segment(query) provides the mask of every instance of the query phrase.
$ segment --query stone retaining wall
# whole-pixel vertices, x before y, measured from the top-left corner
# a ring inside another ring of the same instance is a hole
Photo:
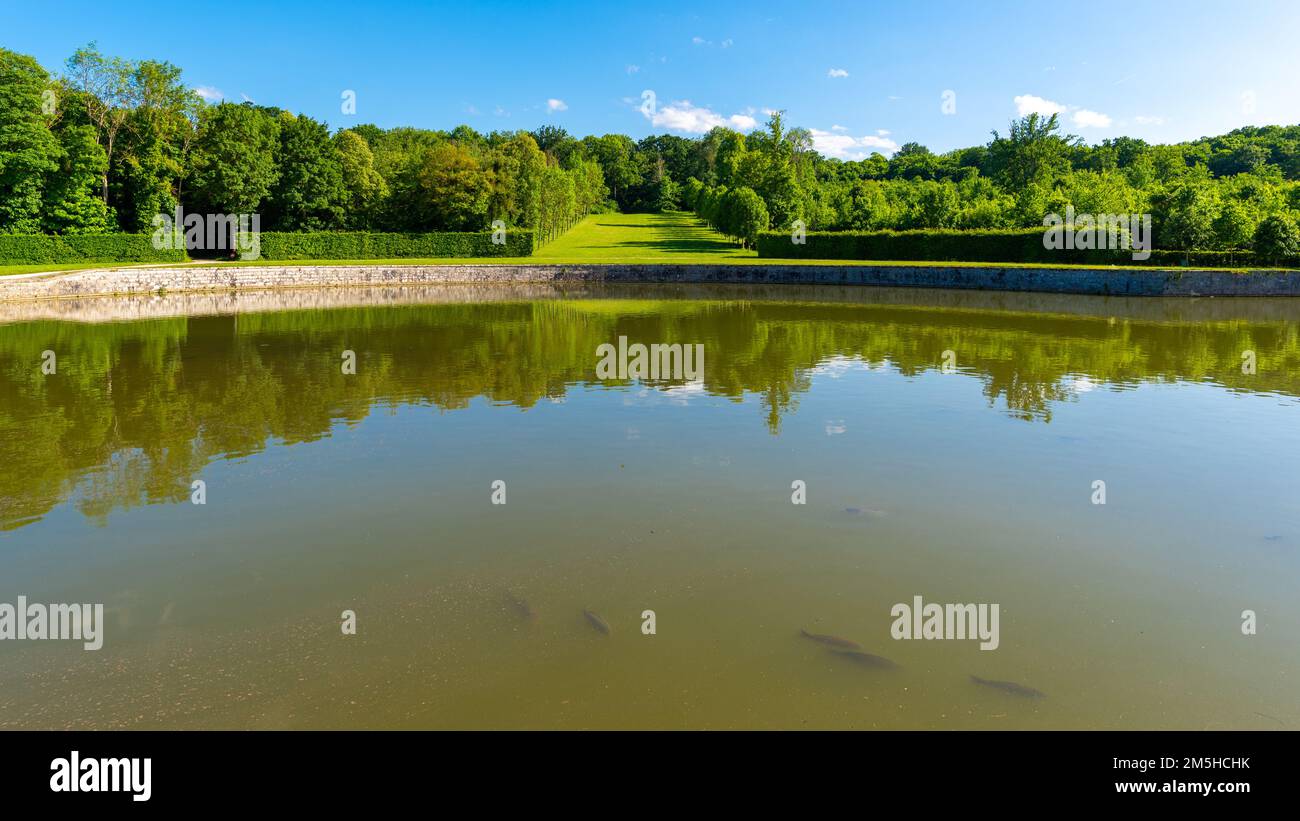
[[[787,264],[705,265],[614,264],[602,265],[485,264],[481,265],[453,265],[263,266],[185,265],[111,269],[0,277],[0,301],[82,298],[91,296],[357,286],[393,286],[431,284],[548,283],[698,283],[872,285],[1135,296],[1300,296],[1300,271],[1253,271],[1246,273],[1196,269],[1161,269],[1139,270],[980,266],[809,265]]]

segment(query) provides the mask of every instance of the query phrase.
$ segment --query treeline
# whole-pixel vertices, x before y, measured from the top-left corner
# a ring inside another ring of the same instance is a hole
[[[1273,257],[1300,254],[1300,126],[1247,128],[1186,143],[1159,146],[1123,136],[1092,145],[1061,131],[1057,117],[1029,115],[981,145],[937,154],[916,143],[906,143],[894,155],[844,161],[818,154],[814,132],[786,126],[779,112],[747,135],[720,127],[696,138],[657,134],[637,141],[620,134],[575,138],[559,127],[483,134],[463,125],[449,131],[362,125],[332,133],[324,123],[277,108],[249,103],[208,105],[182,83],[180,69],[166,62],[122,60],[101,55],[92,45],[75,53],[56,77],[29,57],[0,49],[0,233],[89,233],[149,230],[154,216],[177,207],[201,213],[262,213],[264,231],[483,231],[499,218],[511,227],[535,229],[542,243],[592,211],[694,210],[714,226],[750,245],[764,228],[787,231],[799,220],[810,230],[1012,229],[1041,226],[1047,213],[1151,213],[1156,248],[1187,250],[1258,250],[1262,229]]]
[[[1005,137],[994,131],[989,144],[938,155],[915,143],[906,144],[890,159],[877,153],[861,161],[830,160],[813,151],[813,139],[805,129],[784,129],[779,113],[772,116],[764,130],[745,135],[716,128],[667,165],[667,173],[688,175],[682,202],[716,228],[750,245],[764,228],[761,214],[740,191],[754,190],[763,202],[771,229],[790,232],[798,219],[811,231],[896,231],[925,229],[988,230],[1042,227],[1045,215],[1086,214],[1152,214],[1155,248],[1191,251],[1253,251],[1271,259],[1300,255],[1300,126],[1244,128],[1223,136],[1174,145],[1153,145],[1125,136],[1089,146],[1073,135],[1060,134],[1059,118],[1030,115],[1013,123]]]
[[[534,231],[539,242],[550,239],[596,209],[610,208],[602,167],[586,156],[542,151],[533,135],[523,132],[480,135],[465,127],[448,132],[401,128],[385,131],[370,125],[331,133],[327,124],[271,106],[224,103],[209,105],[181,82],[181,69],[164,62],[123,60],[104,56],[91,45],[71,56],[62,75],[52,76],[31,57],[0,49],[0,234],[87,234],[152,232],[156,214],[174,215],[176,207],[202,214],[260,214],[262,230],[287,232],[340,230],[390,232],[487,231],[495,221]]]

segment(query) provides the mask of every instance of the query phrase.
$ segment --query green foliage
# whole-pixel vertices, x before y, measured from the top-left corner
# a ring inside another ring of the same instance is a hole
[[[1248,253],[1221,251],[1152,251],[1149,260],[1133,260],[1131,251],[1124,249],[1050,249],[1043,247],[1044,228],[978,231],[929,229],[904,231],[851,232],[807,232],[804,244],[793,243],[791,232],[765,232],[758,235],[757,248],[760,257],[778,259],[825,259],[903,261],[945,261],[1053,264],[1192,266],[1222,267],[1255,265],[1264,262],[1263,257]],[[1299,264],[1300,249],[1288,252],[1283,244],[1274,260]]]
[[[249,103],[207,105],[182,81],[180,69],[170,63],[105,57],[92,43],[71,55],[64,75],[52,79],[32,58],[0,49],[0,232],[107,233],[120,229],[147,232],[159,213],[262,214],[262,226],[271,231],[351,230],[425,232],[483,232],[499,219],[511,229],[533,230],[540,244],[554,239],[592,212],[651,212],[690,208],[707,222],[752,245],[760,214],[742,188],[758,196],[770,225],[785,229],[799,219],[814,231],[850,231],[1038,228],[1049,213],[1151,213],[1156,248],[1191,253],[1246,250],[1266,219],[1300,214],[1300,126],[1248,127],[1186,143],[1160,146],[1121,136],[1091,146],[1061,132],[1057,117],[1026,116],[984,144],[937,154],[921,144],[907,143],[890,157],[876,154],[849,161],[823,156],[815,150],[824,135],[788,125],[779,111],[747,135],[721,126],[696,139],[666,134],[635,140],[616,133],[577,139],[560,127],[482,134],[463,124],[448,131],[361,125],[334,134],[309,117]],[[52,91],[56,110],[42,109]]]
[[[191,188],[198,207],[190,209],[205,213],[244,214],[260,213],[260,204],[266,200],[279,177],[275,155],[279,147],[280,124],[272,114],[251,104],[223,103],[204,110],[201,116],[192,161]]]
[[[760,232],[767,230],[769,223],[769,215],[763,200],[753,190],[745,187],[730,190],[723,199],[722,209],[725,216],[720,227],[723,232],[739,239],[743,247],[753,247]]]
[[[43,113],[44,92],[49,89],[48,75],[34,59],[0,48],[0,232],[9,233],[37,232],[42,229],[43,192],[47,176],[58,170],[59,145],[47,127]]]
[[[317,232],[295,233],[265,232],[260,235],[260,257],[270,260],[308,259],[330,260],[460,257],[519,257],[532,255],[535,237],[531,230],[507,230],[504,244],[493,244],[491,232],[391,233],[342,232]]]
[[[279,146],[275,158],[278,173],[266,203],[266,214],[269,225],[283,231],[322,230],[340,227],[344,219],[344,207],[350,196],[344,185],[339,151],[331,140],[328,126],[303,115],[295,116],[283,114],[279,122]]]
[[[63,151],[57,174],[52,176],[44,193],[44,229],[50,233],[71,234],[104,233],[110,228],[109,208],[98,195],[97,184],[107,166],[107,158],[96,141],[93,129],[87,126],[66,128],[61,134]]]
[[[88,262],[170,262],[186,260],[184,250],[157,250],[153,247],[151,234],[84,234],[60,236],[48,235],[0,234],[0,260],[7,264],[50,264]]]
[[[1261,222],[1254,236],[1254,251],[1260,258],[1273,262],[1278,262],[1290,257],[1300,256],[1300,229],[1290,217],[1278,214],[1269,217]]]

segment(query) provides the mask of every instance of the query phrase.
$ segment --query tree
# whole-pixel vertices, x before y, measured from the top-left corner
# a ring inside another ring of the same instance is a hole
[[[344,192],[343,225],[348,228],[362,229],[370,226],[388,192],[387,183],[374,167],[374,158],[366,139],[353,130],[341,130],[334,136],[333,141],[338,158]]]
[[[1176,187],[1164,200],[1159,210],[1163,216],[1154,234],[1160,247],[1187,250],[1208,249],[1213,245],[1214,239],[1213,223],[1217,210],[1212,190],[1204,181],[1189,179]]]
[[[110,213],[107,205],[98,196],[97,188],[108,160],[97,141],[93,129],[88,126],[75,126],[62,131],[62,154],[57,171],[52,177],[44,193],[44,212],[43,231],[60,234],[104,233],[110,229]]]
[[[61,149],[48,129],[42,105],[49,83],[48,74],[33,58],[0,48],[0,233],[38,233],[41,229],[42,198],[47,176],[57,170]]]
[[[331,140],[327,126],[304,115],[283,114],[280,119],[276,180],[269,193],[267,208],[270,226],[275,230],[292,231],[311,231],[340,227],[344,218],[344,207],[350,195],[344,185],[341,162],[336,146]]]
[[[1060,136],[1058,114],[1045,118],[1037,113],[1032,113],[1021,119],[1012,121],[1007,138],[1000,137],[997,131],[993,131],[993,140],[989,145],[989,160],[992,173],[1015,192],[1034,184],[1048,183],[1070,169],[1069,151],[1079,140],[1073,135]]]
[[[204,110],[200,119],[199,132],[193,151],[192,191],[202,210],[211,213],[241,214],[258,212],[261,204],[270,193],[277,179],[275,155],[279,145],[279,122],[267,112],[250,104],[223,103]]]
[[[490,192],[488,176],[476,157],[468,150],[453,142],[441,142],[433,147],[422,149],[403,175],[403,181],[393,199],[395,206],[406,213],[404,220],[412,230],[435,231],[468,231],[481,230],[487,227],[487,208]]]
[[[126,121],[133,104],[133,88],[132,77],[136,67],[121,58],[108,58],[99,52],[96,43],[92,42],[77,50],[67,62],[68,83],[78,94],[88,120],[95,129],[108,161],[102,174],[101,195],[105,203],[109,203],[109,184],[108,169],[113,163],[117,137]]]
[[[1233,250],[1249,248],[1252,244],[1257,226],[1246,207],[1236,200],[1227,201],[1213,223],[1213,230],[1216,247],[1222,250]]]
[[[1263,220],[1255,232],[1254,241],[1254,251],[1261,259],[1276,263],[1286,259],[1300,256],[1300,229],[1289,215],[1281,214],[1274,214]]]
[[[750,188],[741,187],[731,190],[726,194],[722,207],[725,214],[723,231],[741,240],[742,247],[754,247],[758,234],[769,227],[769,215],[762,198]]]

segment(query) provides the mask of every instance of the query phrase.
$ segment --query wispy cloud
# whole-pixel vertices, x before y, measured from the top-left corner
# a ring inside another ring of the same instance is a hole
[[[218,100],[224,99],[224,94],[217,88],[209,86],[199,86],[192,89],[197,95],[203,99],[210,102]]]
[[[702,134],[716,127],[723,126],[746,132],[758,126],[756,119],[748,113],[739,113],[728,116],[724,116],[705,107],[694,106],[687,100],[680,100],[659,107],[652,112],[642,111],[653,126],[687,133]]]
[[[1137,123],[1141,125],[1163,125],[1165,121],[1164,117],[1156,116],[1139,115],[1134,118]]]
[[[566,111],[568,108],[567,104],[562,99],[553,98],[549,98],[546,102],[548,112],[550,113]]]
[[[632,74],[636,73],[640,71],[640,66],[634,64],[630,64],[626,66],[626,73]]]
[[[827,76],[831,78],[846,78],[850,76],[847,70],[840,68],[832,68],[827,71]]]

